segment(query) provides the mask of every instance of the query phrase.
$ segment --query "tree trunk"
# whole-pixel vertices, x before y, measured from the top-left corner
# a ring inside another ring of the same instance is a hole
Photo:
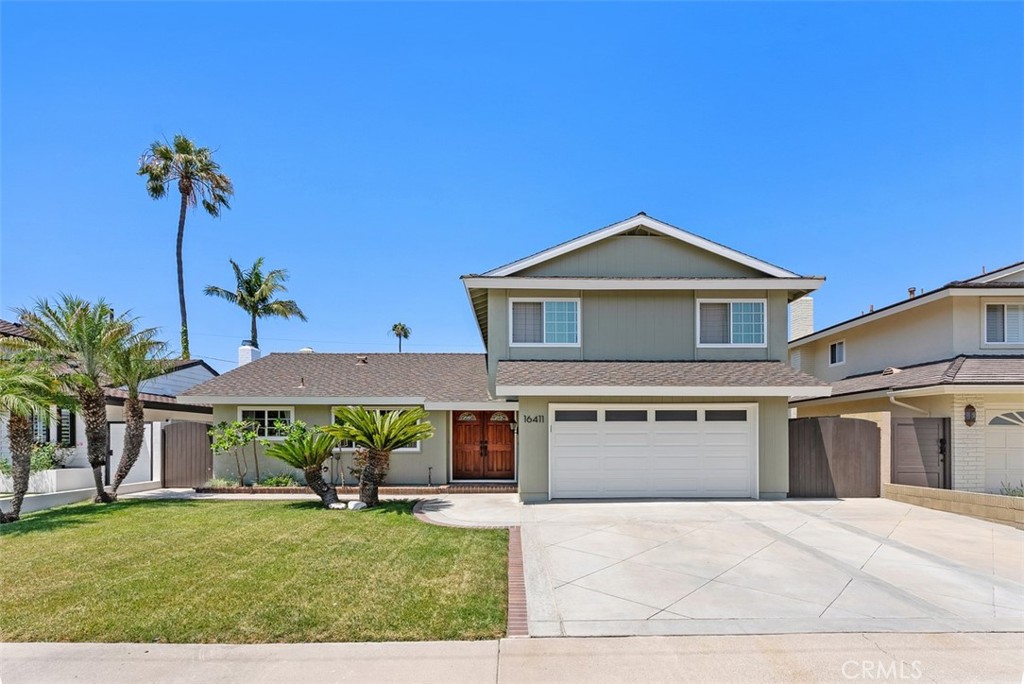
[[[330,506],[331,504],[338,503],[338,498],[336,488],[327,484],[323,478],[322,473],[321,466],[308,467],[303,470],[307,485],[320,497],[325,508]]]
[[[253,439],[252,444],[254,457],[255,475],[255,483],[258,484],[261,479],[258,457],[258,451],[257,440]]]
[[[390,452],[369,449],[367,454],[366,463],[360,473],[359,487],[360,491],[360,500],[369,507],[376,507],[379,503],[379,488],[387,473]]]
[[[402,351],[402,338],[400,334],[398,337],[398,343],[399,348],[398,350],[400,354]]]
[[[11,451],[13,490],[10,513],[0,513],[0,523],[14,522],[19,519],[23,501],[29,485],[31,457],[34,439],[30,418],[24,415],[13,413],[9,416],[8,427],[8,439]]]
[[[186,305],[184,285],[183,264],[183,240],[187,208],[187,194],[182,191],[177,236],[176,251],[178,292],[181,323],[181,359],[190,359]]]
[[[104,392],[101,387],[79,390],[78,397],[84,422],[87,447],[88,461],[93,470],[94,481],[97,492],[95,502],[109,503],[114,500],[104,488],[103,468],[107,463],[109,448],[109,436]]]
[[[237,447],[237,446],[232,449],[236,462],[236,468],[238,475],[240,488],[245,486],[244,478],[247,473],[247,464],[244,453],[244,447]],[[239,456],[239,451],[242,451],[240,460]]]
[[[112,489],[115,498],[119,487],[137,461],[143,444],[145,427],[144,416],[144,408],[138,397],[129,397],[124,400],[123,415],[125,422],[125,433],[124,444],[120,462],[115,477]]]
[[[251,345],[258,349],[259,347],[258,340],[257,321],[257,317],[255,313],[251,313]]]

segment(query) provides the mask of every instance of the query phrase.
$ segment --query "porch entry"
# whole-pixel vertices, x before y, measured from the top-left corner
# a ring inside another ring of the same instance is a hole
[[[950,465],[948,457],[950,430],[950,418],[892,418],[892,483],[946,489],[950,488]]]
[[[513,428],[516,418],[515,411],[452,411],[453,454],[452,465],[452,476],[454,480],[515,480],[515,435]]]

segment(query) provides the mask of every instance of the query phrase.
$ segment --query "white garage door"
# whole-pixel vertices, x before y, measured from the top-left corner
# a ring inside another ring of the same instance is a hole
[[[549,444],[550,498],[640,498],[645,497],[756,498],[757,440],[757,404],[667,405],[592,405],[551,405]]]
[[[1024,479],[1024,410],[990,409],[986,413],[985,440],[985,491],[992,493],[999,493],[1003,485],[1019,487]]]

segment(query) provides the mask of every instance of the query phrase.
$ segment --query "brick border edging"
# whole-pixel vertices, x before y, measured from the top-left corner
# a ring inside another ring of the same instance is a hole
[[[433,520],[421,509],[428,499],[417,501],[413,508],[413,515],[423,523],[439,526],[466,529],[505,529],[509,532],[507,567],[507,614],[506,637],[529,637],[528,626],[528,610],[526,596],[524,564],[522,551],[521,530],[520,526],[467,526]]]
[[[427,486],[384,486],[379,489],[379,493],[383,495],[413,495],[495,493],[513,493],[517,491],[514,485],[495,485],[491,484],[473,485],[457,485]],[[232,494],[314,494],[309,487],[267,487],[258,485],[242,487],[197,487],[193,488],[196,493]],[[336,486],[336,490],[339,495],[359,495],[359,489],[355,486]]]

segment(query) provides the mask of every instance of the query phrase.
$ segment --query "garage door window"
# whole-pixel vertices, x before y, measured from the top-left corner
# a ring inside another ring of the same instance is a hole
[[[646,410],[609,410],[605,412],[605,418],[606,422],[646,422],[648,418],[648,414]]]
[[[555,422],[597,422],[597,410],[555,410]]]
[[[657,410],[655,413],[655,422],[697,422],[697,410]]]
[[[998,415],[989,421],[989,425],[1015,426],[1024,426],[1024,411],[1013,411]]]
[[[747,410],[707,410],[705,413],[705,422],[745,422],[747,419]]]

